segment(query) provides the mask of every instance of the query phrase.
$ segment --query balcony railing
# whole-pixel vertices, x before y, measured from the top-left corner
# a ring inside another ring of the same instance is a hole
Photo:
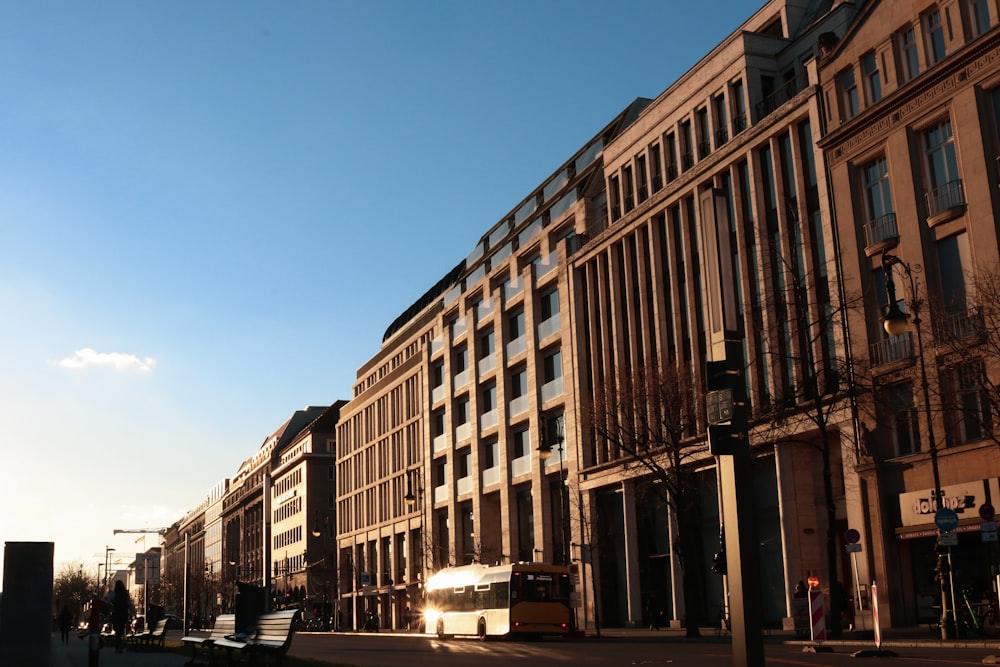
[[[447,434],[442,434],[437,436],[433,440],[433,452],[436,454],[443,451],[447,450],[449,445],[449,439]]]
[[[482,471],[482,487],[488,487],[494,485],[499,484],[500,480],[500,466],[495,466],[493,467]]]
[[[527,412],[529,406],[528,399],[528,395],[523,395],[513,399],[508,404],[508,418],[514,416]]]
[[[480,430],[486,430],[498,425],[498,411],[494,409],[483,413],[480,417]]]
[[[808,85],[808,73],[803,69],[791,79],[755,105],[758,119],[762,119],[790,100]]]
[[[458,478],[456,485],[456,491],[459,496],[471,493],[473,489],[473,479],[470,475],[466,477]]]
[[[510,358],[518,355],[526,350],[526,336],[522,335],[508,343],[506,347],[507,357]]]
[[[888,213],[864,225],[865,245],[865,252],[868,257],[874,256],[885,250],[896,247],[899,242],[898,232],[895,213]]]
[[[539,323],[537,330],[538,339],[542,340],[559,332],[560,330],[560,318],[558,313],[554,313],[550,318]]]
[[[964,210],[966,203],[962,179],[957,179],[928,191],[925,195],[928,216],[927,220],[928,226],[933,226],[961,215]]]
[[[746,113],[740,113],[733,116],[732,124],[733,128],[733,133],[734,135],[738,134],[747,128],[747,124]]]
[[[457,390],[468,385],[471,380],[471,374],[467,368],[453,376],[453,388]]]
[[[564,390],[562,378],[560,377],[552,381],[542,385],[541,390],[541,396],[543,402],[547,401],[562,395]]]
[[[871,365],[875,368],[896,362],[911,359],[913,355],[912,337],[910,332],[906,332],[898,337],[890,336],[871,345]]]
[[[471,423],[468,422],[458,425],[455,430],[455,443],[470,439],[472,434]]]
[[[983,338],[985,325],[981,309],[979,307],[948,315],[938,322],[936,339],[940,341],[960,341]]]
[[[442,384],[432,388],[431,396],[432,400],[432,403],[436,403],[442,400],[446,397],[446,385]]]
[[[532,461],[533,457],[530,454],[511,460],[511,472],[514,477],[521,475],[530,474],[532,467]]]
[[[495,368],[495,357],[492,353],[487,356],[480,359],[479,360],[477,365],[480,376],[487,373]]]
[[[435,487],[433,491],[434,502],[435,504],[443,502],[448,500],[449,496],[449,490],[447,485],[440,485],[442,486]]]

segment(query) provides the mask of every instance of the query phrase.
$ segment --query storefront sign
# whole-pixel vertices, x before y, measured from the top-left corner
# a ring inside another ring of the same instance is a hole
[[[1000,487],[996,478],[987,480],[979,480],[943,486],[940,495],[935,493],[932,489],[925,489],[899,494],[901,522],[903,526],[915,526],[925,524],[933,524],[936,513],[941,509],[949,509],[955,512],[960,520],[968,518],[978,518],[979,507],[987,503],[987,489],[991,489],[992,498],[1000,497]]]

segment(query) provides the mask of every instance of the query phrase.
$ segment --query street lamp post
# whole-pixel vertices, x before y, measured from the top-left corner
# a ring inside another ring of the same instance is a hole
[[[932,502],[936,510],[941,510],[942,490],[938,465],[937,446],[934,428],[934,421],[930,406],[930,392],[922,336],[920,312],[924,301],[918,297],[912,271],[909,265],[888,252],[883,252],[881,259],[885,277],[888,302],[886,311],[882,318],[884,329],[890,335],[896,337],[907,333],[911,320],[915,331],[917,342],[917,354],[920,372],[920,379],[929,443],[929,454],[933,478],[934,489],[932,493]],[[937,558],[935,570],[939,582],[941,614],[939,623],[942,639],[954,638],[956,634],[953,611],[949,605],[946,581],[950,568],[949,548],[940,545],[940,532],[936,548]],[[909,305],[912,312],[912,321],[909,314],[901,310],[898,304],[892,270],[897,266],[901,268],[909,281],[910,295]]]
[[[563,418],[560,416],[555,418],[555,445],[559,455],[558,509],[560,526],[560,537],[561,541],[559,553],[562,564],[568,565],[569,561],[567,550],[569,544],[565,507],[565,485],[563,459],[563,445],[564,441]],[[548,442],[548,420],[543,413],[542,420],[541,437],[538,449],[540,459],[544,464],[550,458],[553,452],[552,444]]]

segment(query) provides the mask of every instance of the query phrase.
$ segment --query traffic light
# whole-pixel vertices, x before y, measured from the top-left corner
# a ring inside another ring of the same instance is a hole
[[[746,436],[746,390],[741,370],[734,361],[728,359],[719,361],[707,361],[706,366],[706,383],[708,392],[706,396],[706,412],[710,450],[713,455],[733,455],[735,447],[741,445]]]

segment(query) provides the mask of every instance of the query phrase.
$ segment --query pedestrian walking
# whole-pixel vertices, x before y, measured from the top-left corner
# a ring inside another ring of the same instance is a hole
[[[134,608],[129,594],[125,587],[121,579],[115,581],[115,586],[110,599],[112,623],[115,637],[115,653],[122,653],[124,650],[124,636],[125,628],[131,616],[134,612]]]
[[[69,635],[72,624],[72,614],[70,611],[68,606],[64,604],[57,618],[57,622],[61,636],[61,642],[65,644],[69,643]]]

